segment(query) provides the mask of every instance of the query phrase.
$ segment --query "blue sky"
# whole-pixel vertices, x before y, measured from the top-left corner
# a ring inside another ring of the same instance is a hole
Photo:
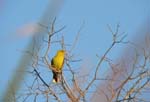
[[[134,35],[137,30],[150,16],[150,1],[148,0],[90,0],[64,0],[64,4],[57,17],[57,21],[56,25],[59,26],[65,25],[67,27],[63,31],[65,38],[66,43],[72,43],[78,31],[84,22],[84,26],[82,30],[76,47],[74,51],[75,55],[82,59],[90,61],[92,65],[90,66],[94,66],[96,61],[97,61],[96,54],[102,55],[105,51],[106,47],[107,49],[111,43],[111,33],[108,31],[107,24],[111,25],[114,31],[117,23],[121,25],[120,30],[122,32],[126,32],[128,40],[133,39]],[[0,0],[0,69],[1,67],[0,76],[0,92],[4,89],[7,84],[16,65],[21,55],[21,52],[17,50],[23,50],[27,44],[30,38],[21,38],[13,39],[15,35],[16,30],[28,23],[34,23],[38,22],[40,18],[43,14],[47,6],[48,0]],[[119,49],[115,50],[111,56],[113,58],[119,57],[119,54],[123,47],[119,47]]]

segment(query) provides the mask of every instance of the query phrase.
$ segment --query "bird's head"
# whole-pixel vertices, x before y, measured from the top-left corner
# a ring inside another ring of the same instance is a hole
[[[58,50],[57,53],[57,55],[61,55],[64,56],[65,54],[65,50]]]

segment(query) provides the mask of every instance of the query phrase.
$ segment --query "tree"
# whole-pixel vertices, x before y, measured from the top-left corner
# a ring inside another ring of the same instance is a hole
[[[150,82],[149,73],[149,67],[150,55],[149,50],[150,46],[149,45],[150,43],[149,30],[146,35],[147,35],[146,39],[143,44],[139,45],[130,41],[126,42],[124,41],[127,34],[120,33],[118,24],[114,33],[110,26],[107,26],[112,35],[112,42],[109,47],[103,55],[102,58],[98,56],[99,60],[98,63],[88,76],[84,75],[84,72],[79,74],[77,69],[73,68],[72,62],[76,63],[82,61],[77,59],[73,57],[72,51],[76,45],[81,28],[78,33],[72,45],[68,51],[67,46],[63,35],[59,40],[53,40],[52,38],[56,35],[60,35],[65,26],[55,31],[55,25],[56,19],[54,19],[50,26],[39,24],[42,27],[48,31],[47,36],[42,38],[38,38],[34,37],[33,42],[35,47],[39,40],[45,43],[40,45],[37,50],[32,52],[27,51],[24,53],[31,55],[33,59],[31,65],[30,63],[30,68],[27,72],[29,79],[24,79],[23,87],[21,89],[18,93],[13,93],[14,97],[14,101],[29,102],[27,101],[31,100],[35,102],[40,102],[44,101],[48,102],[55,101],[61,102],[65,101],[74,102],[87,102],[90,100],[94,102],[143,102],[148,102],[148,97],[146,96],[149,89],[149,80]],[[53,69],[51,65],[49,56],[53,48],[52,46],[53,44],[60,45],[62,49],[66,49],[67,53],[65,60],[65,66],[61,76],[62,78],[62,82],[58,84],[51,83],[52,77],[52,71]],[[113,48],[119,44],[129,46],[131,53],[127,53],[127,55],[123,56],[116,62],[111,59],[108,54],[113,51]],[[102,63],[107,63],[110,71],[103,79],[101,75],[99,75],[99,71],[103,69]],[[80,69],[80,70],[86,70],[84,69]],[[86,80],[85,82],[82,80]]]

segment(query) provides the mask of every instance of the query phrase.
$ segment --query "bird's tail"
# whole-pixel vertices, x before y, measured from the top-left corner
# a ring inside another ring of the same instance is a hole
[[[52,79],[53,83],[59,83],[61,80],[61,73],[58,72],[54,72],[53,70],[53,81]]]

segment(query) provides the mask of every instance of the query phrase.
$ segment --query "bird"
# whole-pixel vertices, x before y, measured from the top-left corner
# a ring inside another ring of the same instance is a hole
[[[59,83],[61,80],[61,75],[64,63],[65,55],[65,50],[58,50],[55,56],[52,58],[51,63],[52,68],[53,78],[52,82],[55,83]]]

